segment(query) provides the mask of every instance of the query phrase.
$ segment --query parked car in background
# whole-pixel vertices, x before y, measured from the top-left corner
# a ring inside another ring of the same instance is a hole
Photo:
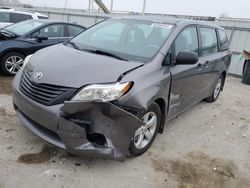
[[[2,28],[9,25],[23,21],[31,19],[47,19],[49,18],[45,15],[41,14],[37,12],[31,12],[12,9],[4,8],[0,8],[0,28]]]
[[[222,91],[231,59],[231,53],[228,48],[228,40],[224,29],[213,24],[200,22],[166,18],[168,17],[134,17],[116,18],[104,21],[90,28],[67,42],[41,50],[25,60],[26,65],[16,76],[13,83],[13,103],[18,116],[22,123],[40,137],[53,144],[75,154],[91,156],[99,156],[118,159],[124,159],[127,155],[138,156],[145,152],[152,144],[158,132],[162,133],[166,122],[197,103],[204,99],[209,102],[215,102]]]
[[[0,30],[0,66],[3,72],[8,75],[15,75],[20,68],[23,66],[23,61],[27,55],[33,54],[35,52],[43,48],[56,44],[63,42],[70,39],[76,35],[84,31],[86,28],[80,25],[72,23],[58,21],[44,20],[28,20],[23,22],[22,22],[8,26]]]

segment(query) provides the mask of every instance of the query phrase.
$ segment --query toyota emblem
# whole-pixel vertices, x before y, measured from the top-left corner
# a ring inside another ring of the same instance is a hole
[[[43,72],[36,72],[34,75],[34,79],[39,80],[44,76]]]

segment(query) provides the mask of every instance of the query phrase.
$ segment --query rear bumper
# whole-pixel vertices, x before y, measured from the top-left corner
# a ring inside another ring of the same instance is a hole
[[[65,149],[72,153],[79,155],[94,157],[110,158],[119,160],[123,160],[128,153],[130,143],[136,130],[144,124],[144,123],[135,116],[108,102],[76,102],[70,101],[60,105],[50,106],[45,106],[31,100],[21,93],[19,86],[21,74],[18,74],[15,78],[13,84],[13,102],[18,117],[22,123],[34,133],[43,139],[52,144]]]

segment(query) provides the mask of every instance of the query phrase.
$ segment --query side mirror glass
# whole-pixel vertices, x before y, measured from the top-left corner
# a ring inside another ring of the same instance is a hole
[[[43,34],[38,34],[40,35],[36,36],[36,38],[38,42],[42,42],[44,40],[48,40],[48,36]]]
[[[196,53],[190,52],[179,52],[176,58],[176,65],[189,65],[196,64],[198,61],[198,55]]]

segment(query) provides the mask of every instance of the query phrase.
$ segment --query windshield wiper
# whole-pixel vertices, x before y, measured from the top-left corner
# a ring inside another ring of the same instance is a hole
[[[0,33],[7,35],[11,37],[17,37],[17,35],[8,31],[9,30],[2,29],[1,31],[0,29]]]
[[[117,55],[110,52],[105,51],[101,50],[97,50],[85,49],[81,49],[82,51],[86,51],[92,53],[103,55],[111,57],[124,61],[128,61],[128,60],[122,57]]]
[[[79,48],[74,42],[70,41],[67,42],[72,45],[74,48],[79,50]]]

